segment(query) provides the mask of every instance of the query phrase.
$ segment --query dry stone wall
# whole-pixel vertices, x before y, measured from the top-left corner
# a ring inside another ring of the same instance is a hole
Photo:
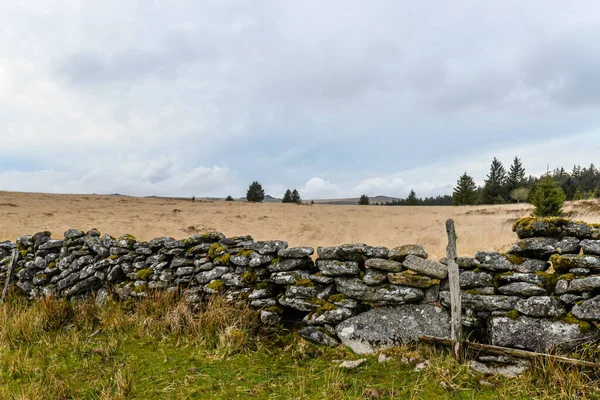
[[[242,301],[259,310],[262,321],[267,324],[286,323],[296,325],[300,334],[309,340],[328,345],[345,344],[361,354],[416,338],[421,334],[445,337],[450,335],[449,296],[445,260],[432,261],[421,245],[404,245],[392,249],[356,244],[317,248],[301,247],[289,248],[285,241],[255,241],[250,236],[226,237],[218,232],[196,235],[184,240],[164,237],[142,242],[129,235],[115,237],[93,230],[85,232],[70,228],[61,239],[52,239],[49,231],[0,243],[0,282],[4,281],[14,248],[20,253],[14,284],[20,292],[32,299],[48,296],[76,298],[95,293],[97,297],[141,298],[156,290],[178,291],[192,306],[213,295],[221,295],[232,301]],[[463,325],[481,340],[503,346],[547,351],[556,346],[571,348],[597,337],[600,318],[600,227],[561,219],[526,219],[518,220],[514,228],[520,239],[507,253],[477,252],[475,258],[458,258],[464,315]]]

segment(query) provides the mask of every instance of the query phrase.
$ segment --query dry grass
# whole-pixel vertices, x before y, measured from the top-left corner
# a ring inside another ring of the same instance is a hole
[[[115,235],[130,233],[142,240],[160,236],[187,237],[194,233],[217,230],[229,236],[250,234],[257,240],[280,239],[288,241],[291,246],[321,246],[348,243],[363,243],[392,247],[408,243],[422,243],[434,259],[445,255],[446,240],[444,222],[451,217],[456,221],[460,255],[471,256],[478,250],[496,251],[505,250],[517,239],[511,230],[512,224],[517,218],[530,214],[531,206],[524,204],[489,206],[391,207],[327,205],[302,205],[271,203],[259,204],[197,201],[170,199],[88,195],[64,195],[29,193],[0,192],[0,240],[14,240],[17,236],[48,230],[59,236],[70,227],[85,230],[93,228]],[[565,207],[570,217],[600,223],[600,201],[581,201]]]

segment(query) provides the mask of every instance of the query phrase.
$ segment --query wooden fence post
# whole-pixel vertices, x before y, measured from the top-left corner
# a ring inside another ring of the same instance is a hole
[[[4,288],[0,300],[0,304],[4,303],[9,290],[10,284],[16,268],[17,263],[19,254],[20,254],[16,247],[13,251],[12,258],[8,268]]]
[[[456,261],[457,256],[456,237],[455,229],[453,219],[446,220],[446,229],[448,237],[447,256],[448,275],[450,292],[451,314],[451,338],[453,341],[453,354],[456,361],[460,362],[464,361],[463,339],[460,290],[459,275],[459,270]]]

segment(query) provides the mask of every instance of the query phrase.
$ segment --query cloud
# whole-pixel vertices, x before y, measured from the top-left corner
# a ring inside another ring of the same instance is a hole
[[[313,177],[307,181],[303,188],[298,190],[301,196],[304,200],[312,199],[323,199],[339,197],[343,193],[338,186],[333,184],[318,177]]]

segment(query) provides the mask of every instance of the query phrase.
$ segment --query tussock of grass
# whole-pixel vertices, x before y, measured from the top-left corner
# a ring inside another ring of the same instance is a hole
[[[332,349],[311,344],[299,338],[296,333],[285,330],[267,330],[259,325],[256,312],[244,306],[227,303],[216,297],[194,312],[175,294],[160,293],[142,299],[124,302],[108,302],[100,306],[91,299],[77,302],[49,299],[29,304],[16,296],[0,307],[0,399],[163,399],[248,399],[302,399],[481,398],[594,398],[600,396],[600,386],[595,373],[549,363],[540,363],[537,368],[518,378],[482,377],[473,373],[467,365],[457,365],[446,349],[418,345],[398,347],[384,351],[390,358],[386,363],[378,364],[376,356],[369,356],[365,365],[350,371],[342,370],[332,361],[362,358],[341,347]],[[588,346],[580,356],[592,360],[599,352],[597,346]],[[414,371],[414,365],[426,359],[431,362],[424,371]]]

